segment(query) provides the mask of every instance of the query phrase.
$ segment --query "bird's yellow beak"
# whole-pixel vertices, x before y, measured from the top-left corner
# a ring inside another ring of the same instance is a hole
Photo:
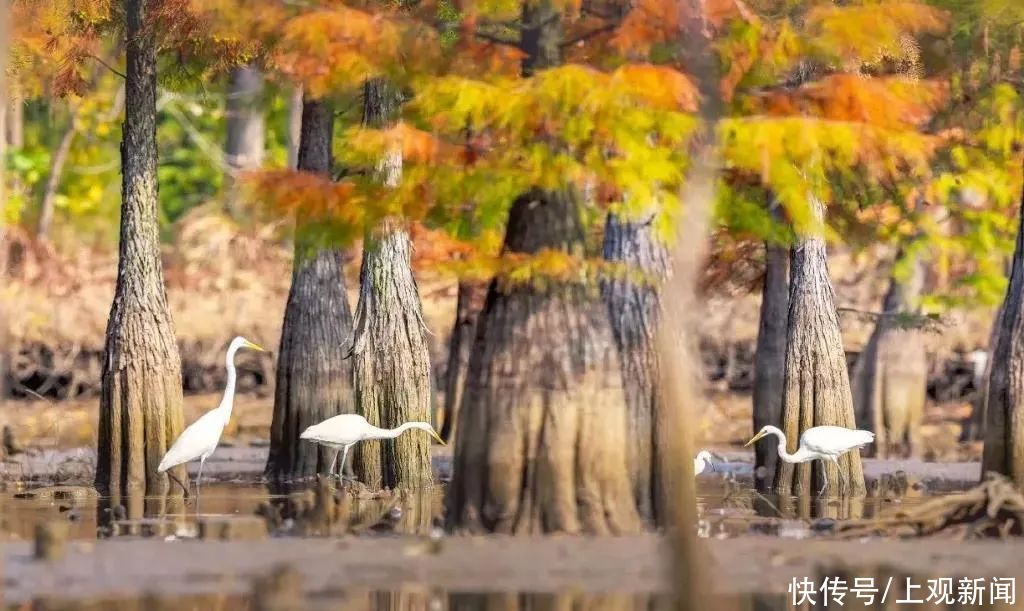
[[[446,445],[446,444],[442,438],[441,438],[437,432],[432,429],[429,432],[432,437],[436,440],[442,445]]]
[[[757,434],[744,445],[743,447],[747,447],[751,445],[760,439],[764,437],[766,433],[762,431]]]
[[[246,347],[259,351],[266,351],[264,348],[254,343],[247,340],[246,341]]]

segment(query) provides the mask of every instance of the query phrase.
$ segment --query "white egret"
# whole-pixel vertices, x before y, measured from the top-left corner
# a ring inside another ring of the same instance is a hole
[[[694,459],[694,474],[698,475],[704,472],[709,466],[712,470],[716,470],[714,464],[710,459],[715,458],[724,462],[724,459],[706,450],[701,450]]]
[[[830,461],[838,466],[838,457],[851,450],[866,446],[874,441],[875,433],[864,430],[856,430],[835,426],[818,426],[807,429],[800,437],[798,450],[791,455],[787,450],[787,441],[783,432],[775,426],[765,425],[744,447],[749,446],[767,435],[774,435],[778,440],[778,455],[785,462],[794,464],[807,462],[817,459]],[[827,480],[823,483],[822,492],[828,484]]]
[[[202,471],[206,459],[215,451],[224,428],[230,418],[235,393],[236,375],[234,356],[239,349],[243,347],[265,352],[265,349],[239,336],[230,343],[226,355],[227,381],[224,393],[219,406],[203,415],[183,431],[162,459],[157,471],[162,473],[175,466],[198,459],[201,461],[196,483],[196,489],[198,494]]]
[[[406,431],[412,429],[424,430],[440,443],[446,445],[443,440],[429,423],[414,421],[405,423],[393,429],[383,429],[372,425],[362,416],[354,414],[341,414],[309,427],[299,437],[340,451],[342,457],[338,472],[339,479],[343,479],[343,470],[349,449],[360,441],[369,440],[392,439],[396,438]],[[333,473],[338,461],[338,454],[336,453],[329,472]]]

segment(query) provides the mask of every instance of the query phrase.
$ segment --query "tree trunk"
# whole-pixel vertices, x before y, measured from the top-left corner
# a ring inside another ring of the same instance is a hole
[[[494,279],[490,285],[480,317],[459,419],[460,438],[456,446],[454,477],[449,488],[447,518],[452,529],[520,534],[565,533],[625,534],[639,531],[640,523],[632,498],[627,457],[627,408],[606,305],[588,286],[555,284],[546,290],[534,285],[509,285]],[[503,252],[533,254],[546,247],[582,255],[584,238],[577,203],[571,193],[533,190],[512,203]]]
[[[753,403],[753,428],[755,433],[766,425],[782,426],[782,405],[785,386],[785,372],[789,302],[789,288],[788,283],[790,248],[766,242],[765,247],[766,265],[759,319],[759,328],[755,349]],[[756,443],[755,450],[755,485],[759,491],[764,492],[770,489],[774,480],[778,462],[777,445],[775,438],[765,438]]]
[[[242,203],[240,199],[241,195],[235,184],[234,177],[238,172],[259,168],[263,164],[265,144],[265,129],[263,107],[263,74],[259,69],[251,65],[236,67],[230,70],[226,106],[226,141],[225,148],[226,160],[229,166],[228,187],[228,209],[234,213]]]
[[[1002,314],[999,318],[995,349],[990,358],[991,366],[986,407],[985,439],[982,466],[982,476],[990,470],[1010,477],[1017,486],[1024,486],[1024,196],[1022,196],[1020,220],[1007,293],[1002,306]]]
[[[44,240],[48,237],[53,222],[55,201],[62,177],[64,168],[68,159],[74,139],[77,133],[77,128],[75,124],[75,110],[72,105],[69,123],[52,158],[50,172],[48,176],[40,206],[39,214],[37,222],[37,237]]]
[[[652,225],[654,216],[643,222],[623,222],[613,214],[609,214],[605,225],[604,258],[609,261],[621,262],[629,266],[631,274],[640,273],[647,277],[640,279],[624,278],[602,282],[602,291],[608,310],[612,330],[619,356],[628,412],[628,465],[633,485],[633,494],[640,517],[647,521],[660,522],[661,512],[657,506],[661,481],[660,472],[659,446],[654,423],[660,409],[659,366],[655,343],[657,328],[661,310],[661,285],[668,273],[668,254],[664,244],[660,243],[654,235]]]
[[[351,333],[352,317],[344,283],[342,250],[320,245],[308,235],[302,221],[297,219],[292,281],[284,317],[278,358],[270,452],[265,472],[269,477],[279,480],[311,477],[330,468],[336,451],[300,440],[299,435],[308,427],[339,414],[352,412],[351,365],[345,357],[345,345]],[[307,99],[303,105],[298,170],[328,175],[332,164],[333,107],[325,101]]]
[[[783,398],[783,430],[793,452],[803,431],[815,426],[829,425],[854,428],[855,422],[852,398],[833,290],[828,272],[826,246],[820,234],[802,237],[792,252],[789,312]],[[827,479],[830,493],[848,494],[862,494],[866,491],[860,456],[857,451],[850,451],[839,459],[839,468],[829,462],[817,460],[797,465],[781,462],[776,472],[775,487],[778,493],[786,495],[816,493]],[[819,222],[823,222],[824,205],[814,198],[812,205]]]
[[[301,133],[303,101],[303,89],[299,84],[292,88],[288,109],[288,128],[287,135],[288,167],[294,170],[297,166]]]
[[[401,219],[387,218],[365,237],[360,279],[360,291],[352,342],[353,370],[356,410],[375,426],[392,429],[407,421],[430,421],[431,408],[431,372],[420,298],[411,267],[411,243],[408,231]],[[416,488],[433,485],[430,457],[431,438],[419,432],[409,432],[393,440],[360,443],[355,449],[354,462],[357,477],[370,488]],[[379,78],[367,81],[364,87],[364,125],[383,127],[393,124],[400,104],[400,93],[387,81]],[[385,185],[397,187],[400,180],[402,160],[401,151],[390,151],[379,167]]]
[[[122,145],[122,198],[119,261],[115,293],[107,327],[100,406],[96,487],[116,504],[123,495],[165,495],[168,490],[168,477],[155,471],[161,459],[183,428],[181,368],[173,321],[168,307],[163,277],[158,220],[157,146],[156,137],[156,49],[151,31],[144,26],[149,0],[125,0],[126,32],[126,102]],[[186,477],[185,466],[174,467],[174,474],[180,481]],[[180,494],[180,487],[175,486],[173,494]]]
[[[923,261],[915,257],[911,277],[906,280],[892,278],[874,329],[854,368],[852,385],[856,417],[859,425],[876,433],[875,442],[866,450],[879,458],[887,458],[893,446],[905,444],[909,457],[919,457],[922,451],[920,436],[927,391],[928,366],[922,330],[903,327],[897,317],[901,314],[916,313],[925,273]]]
[[[477,319],[484,292],[478,284],[467,281],[460,281],[458,285],[456,316],[449,342],[448,362],[445,377],[444,421],[440,436],[449,444],[454,438],[458,412],[458,408],[461,404],[465,380],[475,333]]]
[[[7,72],[9,44],[9,0],[0,0],[0,133],[8,133],[7,129],[8,117],[7,104],[10,94]],[[6,281],[8,249],[6,241],[7,175],[6,166],[4,162],[0,167],[0,281]],[[0,408],[7,398],[8,358],[9,341],[5,302],[0,299]],[[0,159],[6,159],[8,140],[0,137]]]
[[[992,367],[993,357],[997,344],[1003,311],[1003,307],[1001,304],[994,316],[987,347],[983,354],[984,362],[980,367],[975,357],[971,359],[975,369],[974,380],[975,393],[972,402],[972,409],[970,417],[964,423],[960,439],[961,442],[980,441],[984,440],[986,415],[988,400],[989,383]]]

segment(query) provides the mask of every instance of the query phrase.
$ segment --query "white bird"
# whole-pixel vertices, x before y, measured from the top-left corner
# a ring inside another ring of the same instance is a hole
[[[446,445],[430,423],[415,421],[405,423],[393,429],[384,429],[371,425],[363,416],[354,414],[341,414],[309,427],[299,437],[340,451],[342,455],[341,463],[338,467],[338,475],[341,480],[349,449],[362,440],[394,439],[409,429],[418,429],[426,431],[441,444]],[[336,453],[329,472],[333,473],[338,461],[338,454]]]
[[[720,460],[724,460],[706,450],[701,450],[694,459],[694,474],[698,475],[704,472],[709,466],[713,471],[715,468],[714,463],[710,461],[713,458],[717,458]]]
[[[198,459],[201,461],[196,483],[196,489],[198,493],[204,461],[215,451],[224,428],[230,418],[235,393],[236,371],[234,364],[234,356],[239,349],[244,347],[260,351],[266,350],[240,336],[233,339],[226,353],[227,382],[220,405],[202,416],[183,431],[162,459],[157,471],[162,473],[175,466]]]
[[[838,466],[838,457],[851,450],[861,448],[873,442],[875,436],[873,432],[862,430],[856,430],[835,426],[818,426],[807,429],[800,437],[798,450],[791,455],[787,450],[787,443],[784,433],[775,426],[765,425],[744,447],[749,446],[767,435],[774,435],[778,440],[778,455],[785,462],[794,464],[807,462],[817,459],[830,461]],[[822,493],[828,484],[826,480],[822,488]]]

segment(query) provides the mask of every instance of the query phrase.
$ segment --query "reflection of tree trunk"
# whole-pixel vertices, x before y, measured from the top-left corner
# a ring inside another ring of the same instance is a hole
[[[37,225],[37,237],[44,239],[48,237],[54,215],[55,200],[61,181],[65,165],[69,156],[74,139],[77,133],[75,122],[75,111],[73,107],[69,124],[52,158],[50,172],[47,179],[40,207]]]
[[[653,231],[653,216],[642,222],[626,222],[609,213],[605,226],[604,259],[627,264],[629,274],[640,274],[647,277],[614,279],[603,282],[602,287],[620,360],[628,413],[628,458],[635,502],[642,518],[651,521],[659,520],[661,516],[655,501],[660,498],[659,450],[654,421],[660,410],[661,395],[658,389],[659,371],[655,340],[661,305],[661,284],[668,272],[668,254],[664,245],[659,242]]]
[[[468,281],[459,281],[458,288],[455,322],[449,340],[449,349],[444,398],[444,418],[441,436],[446,442],[450,442],[454,437],[458,408],[461,404],[462,392],[468,367],[476,326],[476,321],[484,292],[478,284]]]
[[[1018,233],[1007,292],[1002,307],[1002,314],[999,318],[996,345],[990,359],[991,363],[986,410],[985,441],[982,468],[982,475],[991,470],[1008,476],[1019,486],[1024,485],[1024,196],[1022,196]]]
[[[183,428],[181,365],[163,279],[158,220],[157,146],[156,137],[156,47],[151,30],[144,27],[149,0],[125,0],[126,32],[126,102],[122,146],[122,204],[119,261],[115,293],[107,327],[99,416],[96,487],[116,504],[124,494],[163,496],[170,489],[168,477],[155,471],[161,459]],[[173,475],[182,481],[187,476],[184,464],[174,468]],[[173,486],[171,494],[182,494],[179,486]]]
[[[342,250],[318,244],[307,232],[316,229],[304,227],[301,219],[297,219],[293,277],[286,307],[279,349],[270,452],[266,468],[266,475],[280,479],[309,477],[330,467],[336,451],[300,440],[299,435],[308,427],[341,413],[351,412],[351,364],[345,359],[344,346],[352,329],[352,317],[346,295],[342,266]],[[304,103],[298,169],[327,175],[332,161],[333,106],[324,101],[307,99]]]
[[[452,528],[522,534],[550,532],[629,533],[639,529],[627,467],[626,409],[619,366],[605,305],[585,286],[548,282],[544,287],[491,281],[480,318],[461,409],[453,480],[449,488],[447,517]],[[553,193],[536,189],[517,198],[510,211],[503,252],[533,254],[546,248],[582,255],[584,238],[576,198],[567,191]]]
[[[788,325],[783,408],[783,428],[792,452],[797,446],[800,435],[812,426],[833,425],[849,428],[855,427],[852,398],[833,290],[828,272],[826,246],[820,234],[801,237],[793,251],[790,276],[790,304]],[[781,462],[776,472],[775,488],[781,495],[817,493],[826,477],[832,494],[862,494],[866,491],[860,457],[858,451],[851,451],[839,458],[839,468],[829,462],[817,460],[797,465]],[[810,203],[820,222],[824,222],[824,205],[816,199]]]
[[[906,443],[911,457],[917,457],[921,452],[920,435],[927,390],[927,356],[924,346],[925,339],[921,330],[901,327],[898,315],[918,313],[917,303],[924,281],[924,262],[918,257],[914,257],[911,275],[908,279],[893,277],[874,329],[854,368],[852,385],[857,422],[862,427],[876,432],[875,443],[866,449],[880,458],[886,458],[892,445]]]
[[[411,243],[408,230],[400,218],[387,218],[365,236],[360,279],[360,291],[351,346],[356,410],[375,426],[392,429],[407,421],[429,421],[431,404],[431,372],[420,298],[411,266]],[[355,474],[371,489],[404,487],[415,488],[431,485],[433,480],[430,459],[431,438],[419,431],[412,431],[392,440],[363,442],[354,449]],[[379,128],[390,126],[397,117],[401,96],[392,83],[380,78],[365,82],[363,124]],[[398,187],[403,159],[400,151],[390,151],[379,165],[386,186]]]
[[[782,421],[782,403],[784,388],[787,325],[789,305],[788,275],[790,248],[766,242],[765,247],[766,265],[755,354],[753,398],[753,428],[755,433],[766,425],[780,426]],[[758,490],[763,492],[771,488],[775,475],[778,459],[776,439],[771,437],[760,440],[755,447],[755,484]],[[772,211],[777,211],[779,206],[774,206]]]
[[[231,172],[227,180],[228,206],[229,210],[236,210],[240,204],[238,191],[233,178],[233,173],[262,167],[265,143],[265,131],[262,94],[263,90],[263,73],[257,68],[250,65],[233,67],[229,74],[226,108],[226,133],[225,156]]]

